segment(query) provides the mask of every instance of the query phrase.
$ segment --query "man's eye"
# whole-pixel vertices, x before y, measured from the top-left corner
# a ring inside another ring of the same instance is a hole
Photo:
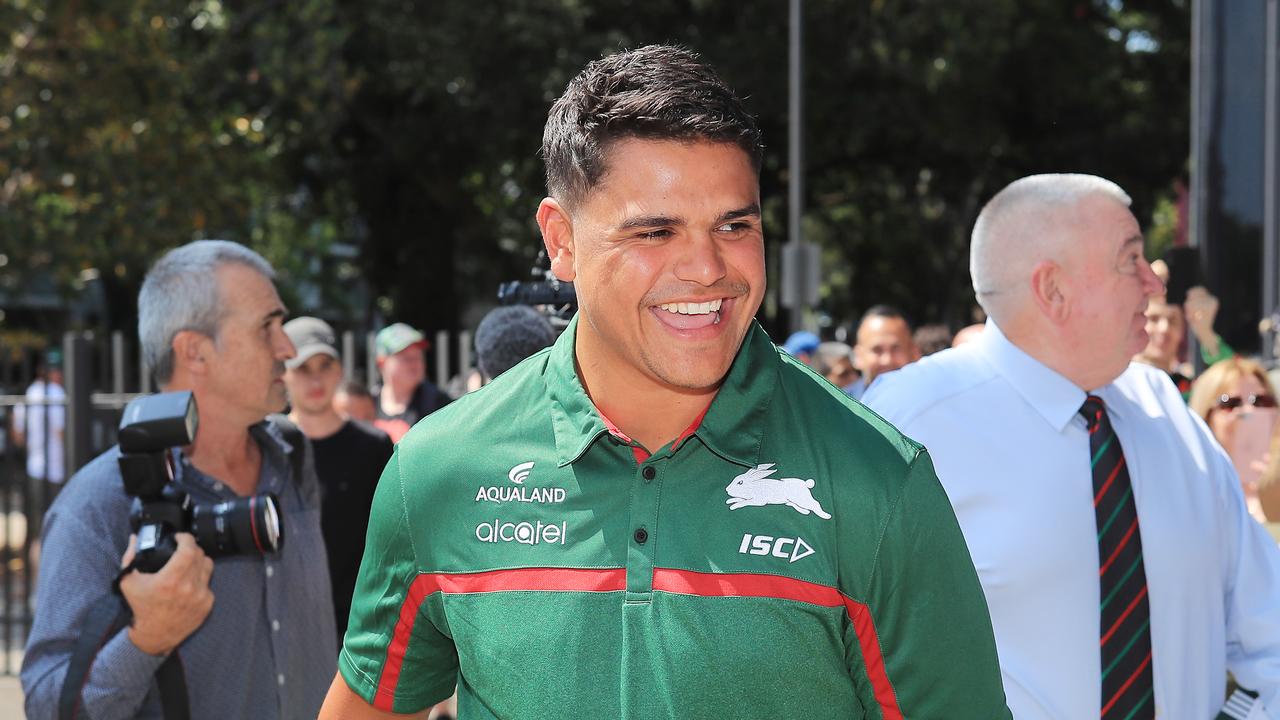
[[[646,239],[660,239],[668,237],[671,235],[671,231],[667,229],[657,229],[640,232],[639,237]]]
[[[749,227],[748,223],[742,222],[729,222],[717,227],[716,230],[720,232],[739,232],[748,229]]]

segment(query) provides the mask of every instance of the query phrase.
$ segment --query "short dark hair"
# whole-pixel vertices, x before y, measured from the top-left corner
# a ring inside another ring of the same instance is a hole
[[[901,319],[910,331],[912,327],[911,321],[902,311],[895,307],[887,304],[877,304],[868,309],[863,315],[860,320],[858,326],[859,327],[870,319],[878,317],[889,319]]]
[[[548,194],[571,207],[599,183],[607,170],[605,154],[613,141],[626,138],[687,141],[701,140],[736,144],[749,156],[758,174],[762,156],[761,134],[755,119],[747,112],[739,98],[697,54],[683,47],[650,45],[593,60],[570,83],[551,108],[544,131],[542,149]]]

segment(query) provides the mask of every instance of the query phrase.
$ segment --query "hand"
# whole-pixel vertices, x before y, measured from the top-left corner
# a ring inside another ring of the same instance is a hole
[[[177,550],[161,570],[153,574],[133,571],[120,580],[120,590],[135,616],[128,637],[140,650],[152,655],[166,655],[202,625],[212,609],[214,596],[209,587],[214,562],[206,556],[189,533],[176,533]],[[135,553],[136,537],[131,537],[129,546],[122,560],[122,567],[130,564]]]
[[[1213,330],[1213,326],[1219,307],[1219,300],[1205,288],[1201,286],[1196,286],[1189,289],[1183,306],[1188,325],[1201,344],[1213,344],[1216,348],[1216,336]]]

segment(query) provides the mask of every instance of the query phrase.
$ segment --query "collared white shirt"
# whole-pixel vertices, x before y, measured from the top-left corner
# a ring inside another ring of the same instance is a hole
[[[1098,717],[1101,703],[1098,556],[1088,433],[1079,412],[1087,393],[1013,345],[991,321],[978,341],[933,355],[881,379],[863,401],[929,450],[962,527],[991,611],[1008,703],[1017,720],[1084,720]],[[1117,380],[1093,393],[1102,398],[1124,451],[1133,484],[1149,590],[1156,712],[1162,718],[1209,720],[1222,708],[1227,669],[1242,686],[1261,692],[1261,702],[1249,717],[1272,717],[1261,706],[1280,709],[1280,551],[1265,530],[1248,516],[1236,472],[1204,423],[1188,410],[1166,373],[1135,363]]]

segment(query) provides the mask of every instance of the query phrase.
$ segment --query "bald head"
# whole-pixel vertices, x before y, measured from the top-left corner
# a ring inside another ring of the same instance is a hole
[[[1145,311],[1148,299],[1163,292],[1163,285],[1143,256],[1144,240],[1127,195],[1114,183],[1088,175],[1041,175],[1020,179],[998,193],[982,212],[975,226],[971,251],[971,269],[978,300],[1011,343],[1088,392],[1105,385],[1123,372],[1133,356],[1148,344]]]
[[[978,216],[972,235],[970,266],[973,285],[979,304],[998,324],[1017,308],[1025,307],[1031,273],[1036,264],[1046,260],[1062,263],[1076,237],[1075,228],[1080,222],[1079,212],[1082,201],[1094,197],[1108,198],[1128,207],[1131,203],[1129,196],[1115,183],[1096,176],[1080,174],[1044,174],[1025,177],[1011,183],[990,200]]]

